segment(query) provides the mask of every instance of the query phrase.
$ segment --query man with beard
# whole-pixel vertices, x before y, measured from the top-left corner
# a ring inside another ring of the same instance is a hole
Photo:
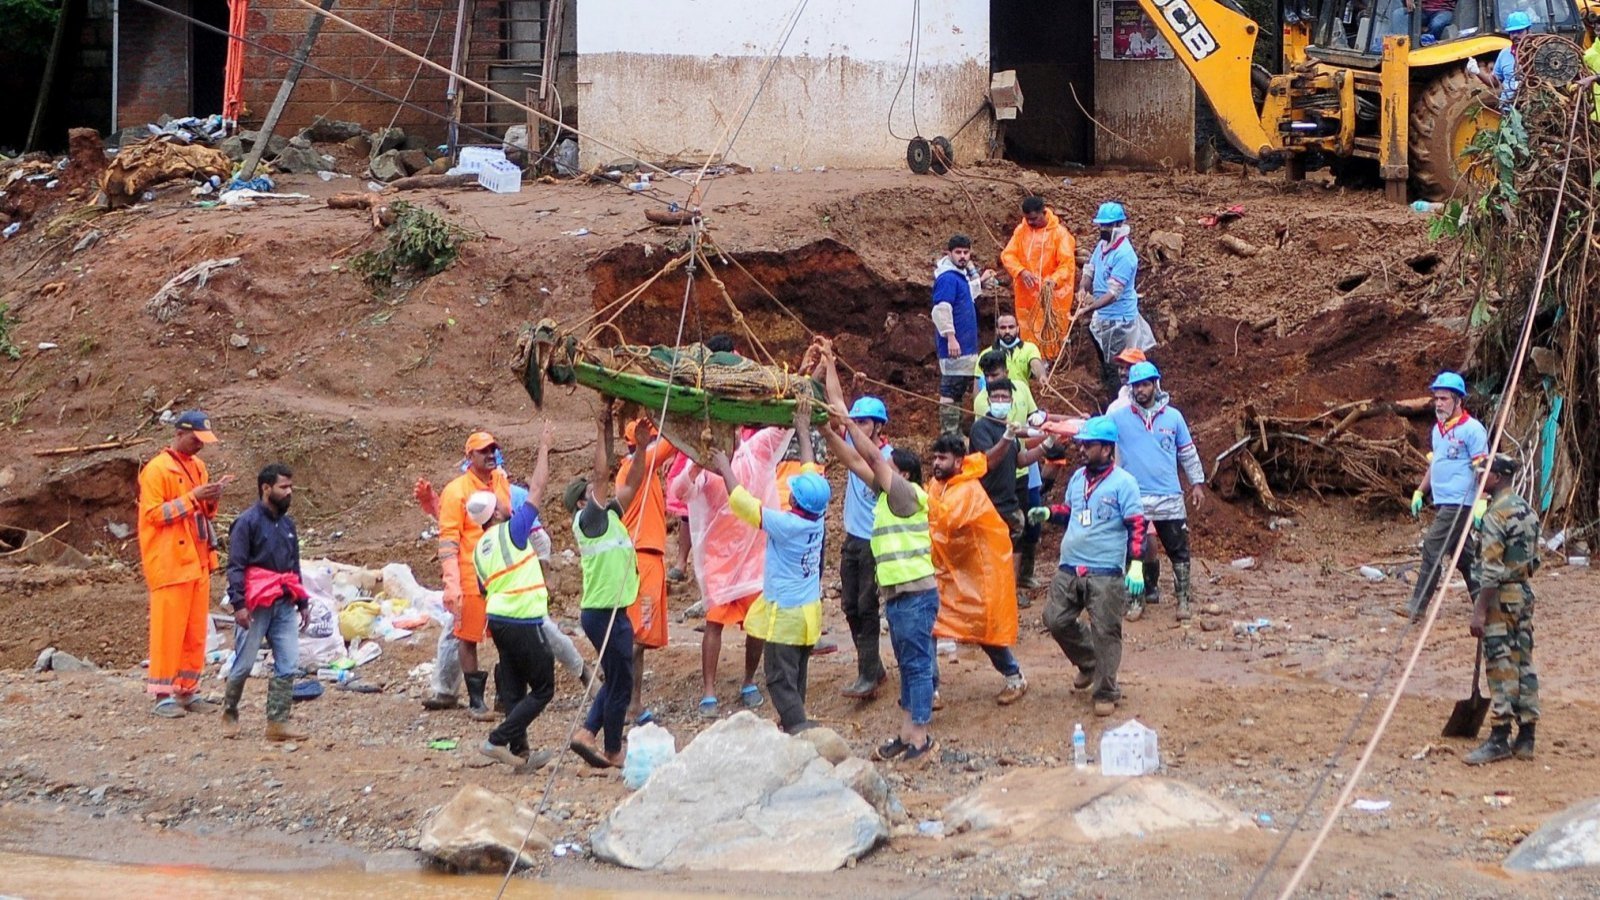
[[[1472,522],[1477,483],[1473,467],[1489,453],[1487,430],[1465,410],[1466,383],[1456,372],[1442,371],[1430,386],[1437,425],[1430,430],[1432,449],[1428,468],[1411,498],[1410,511],[1414,517],[1420,516],[1425,494],[1431,490],[1436,515],[1424,537],[1418,578],[1409,604],[1396,607],[1397,614],[1418,618],[1425,612],[1441,576],[1441,561]],[[1464,578],[1470,595],[1476,598],[1480,589],[1474,570],[1476,552],[1469,539],[1455,565]]]
[[[1021,204],[1023,219],[1016,227],[1000,259],[1011,278],[1015,309],[1022,339],[1037,343],[1045,356],[1054,359],[1067,337],[1073,313],[1074,288],[1077,272],[1076,242],[1073,236],[1040,196],[1030,194]]]

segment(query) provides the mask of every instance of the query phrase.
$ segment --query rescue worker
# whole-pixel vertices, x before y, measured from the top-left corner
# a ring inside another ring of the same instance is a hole
[[[1409,603],[1396,608],[1396,613],[1416,619],[1425,612],[1442,574],[1441,562],[1471,523],[1477,480],[1472,467],[1488,453],[1488,433],[1482,424],[1465,409],[1466,383],[1456,372],[1442,371],[1430,385],[1436,422],[1430,433],[1432,450],[1428,467],[1410,501],[1411,516],[1419,516],[1424,503],[1424,495],[1431,491],[1436,516],[1424,536],[1417,581]],[[1474,569],[1475,550],[1469,539],[1455,565],[1464,578],[1470,595],[1476,597],[1479,589]]]
[[[932,446],[929,522],[940,602],[934,636],[979,646],[1006,682],[995,698],[998,705],[1012,705],[1025,695],[1029,687],[1011,648],[1016,642],[1018,626],[1016,587],[1009,526],[991,502],[981,482],[989,467],[984,453],[966,453],[966,443],[959,435],[941,435]]]
[[[1013,401],[1013,383],[1004,377],[987,382],[988,404],[986,414],[976,418],[969,437],[969,447],[972,452],[986,454],[987,471],[982,480],[983,487],[995,509],[1006,522],[1009,530],[1017,584],[1032,583],[1037,533],[1034,541],[1027,540],[1026,503],[1030,495],[1029,472],[1054,445],[1051,439],[1029,448],[1023,448],[1017,434],[1033,411],[1031,397],[1027,398],[1028,410],[1019,417]]]
[[[425,709],[435,710],[455,708],[457,700],[453,658],[458,656],[469,699],[469,716],[476,721],[491,721],[495,716],[484,700],[488,674],[480,670],[477,649],[486,636],[485,602],[473,573],[473,552],[483,534],[483,525],[467,515],[466,501],[476,493],[487,492],[497,498],[501,512],[510,511],[510,484],[503,470],[497,465],[498,443],[491,433],[480,431],[470,435],[463,446],[468,468],[450,482],[439,495],[438,555],[444,584],[443,604],[454,620],[449,636],[441,636],[436,655],[432,695],[422,701]]]
[[[809,470],[790,478],[790,507],[785,510],[765,506],[742,486],[725,452],[714,451],[712,464],[729,488],[729,508],[745,523],[766,533],[767,542],[761,592],[749,609],[744,624],[747,634],[765,641],[764,664],[767,689],[784,731],[793,735],[815,726],[805,711],[810,654],[821,633],[821,572],[826,509],[831,499],[831,486],[818,470]],[[809,463],[814,459],[810,436],[811,397],[803,392],[796,403],[794,422],[801,444],[802,461]]]
[[[572,527],[582,568],[581,623],[585,634],[597,652],[604,681],[592,700],[585,722],[569,743],[569,749],[596,768],[621,767],[624,760],[622,744],[633,683],[633,626],[625,610],[638,600],[638,576],[636,553],[621,515],[642,485],[647,468],[638,461],[629,470],[629,477],[614,499],[607,500],[609,464],[604,438],[610,424],[604,412],[598,420],[593,473],[580,492],[568,492],[563,498],[574,517]],[[595,746],[597,735],[603,734],[603,752]]]
[[[1537,514],[1510,485],[1519,465],[1506,454],[1496,454],[1490,462],[1484,485],[1489,501],[1481,522],[1482,550],[1475,570],[1482,588],[1477,592],[1469,633],[1482,640],[1486,674],[1491,698],[1491,732],[1484,744],[1463,758],[1468,765],[1480,765],[1509,758],[1534,759],[1536,725],[1539,718],[1538,677],[1532,660],[1534,597],[1529,581],[1540,565],[1539,546],[1541,527]],[[1514,744],[1509,743],[1512,722],[1520,726]]]
[[[1110,716],[1122,695],[1116,679],[1122,656],[1122,622],[1130,596],[1140,596],[1144,589],[1142,554],[1146,525],[1137,481],[1114,463],[1119,429],[1105,416],[1088,419],[1075,437],[1084,452],[1085,465],[1071,475],[1062,504],[1030,510],[1030,518],[1065,526],[1058,569],[1051,583],[1043,622],[1066,656],[1079,670],[1072,689],[1091,689],[1095,716]],[[1090,620],[1087,629],[1078,621],[1086,611]]]
[[[1126,382],[1132,366],[1138,363],[1147,361],[1147,357],[1144,351],[1135,347],[1131,347],[1124,350],[1114,358],[1114,362],[1118,369],[1120,384],[1116,395],[1106,407],[1105,414],[1110,415],[1122,408],[1129,406],[1132,402],[1131,389]]]
[[[306,740],[308,736],[289,727],[294,677],[299,674],[299,631],[310,625],[309,594],[300,581],[300,555],[295,521],[288,514],[293,494],[293,473],[286,465],[270,464],[258,473],[258,502],[240,514],[231,525],[227,571],[228,590],[236,626],[235,653],[227,678],[222,717],[227,738],[238,734],[238,706],[262,642],[265,638],[272,653],[273,668],[266,699],[266,739],[273,742]]]
[[[1126,212],[1120,203],[1107,201],[1100,206],[1093,221],[1099,230],[1099,238],[1087,264],[1078,317],[1091,312],[1089,327],[1100,361],[1100,373],[1108,401],[1117,394],[1120,386],[1115,360],[1125,350],[1131,348],[1147,351],[1155,345],[1153,332],[1139,311],[1136,285],[1138,257],[1129,239],[1130,229],[1126,222]]]
[[[628,423],[623,433],[630,454],[622,460],[613,488],[619,496],[630,475],[638,446],[642,444],[648,449],[640,459],[647,468],[643,483],[624,510],[623,518],[635,547],[639,577],[638,602],[628,607],[634,630],[634,682],[629,717],[639,725],[654,718],[643,710],[644,655],[646,651],[665,647],[668,641],[666,559],[666,509],[662,474],[675,458],[677,451],[668,441],[659,438],[649,420],[640,419]]]
[[[1048,374],[1048,369],[1038,345],[1034,341],[1021,339],[1018,317],[1010,312],[1002,312],[997,315],[995,340],[989,352],[1000,352],[1005,358],[1006,374],[1012,382],[1027,388],[1030,394],[1035,394],[1034,387],[1044,383]],[[984,374],[980,356],[978,374]]]
[[[1029,195],[1021,203],[1022,220],[1016,227],[1001,256],[1001,262],[1011,277],[1015,311],[1021,339],[1035,343],[1046,358],[1055,359],[1068,335],[1073,314],[1074,286],[1077,272],[1076,241],[1041,196]]]
[[[1136,480],[1151,533],[1158,538],[1172,564],[1174,589],[1177,600],[1177,619],[1181,621],[1192,618],[1189,535],[1185,498],[1177,475],[1180,467],[1189,484],[1189,501],[1198,509],[1205,501],[1204,468],[1183,414],[1170,405],[1170,395],[1161,388],[1159,370],[1148,361],[1132,365],[1128,377],[1133,403],[1108,416],[1117,429],[1117,448],[1121,466]],[[1130,597],[1127,619],[1137,621],[1142,614],[1144,602],[1158,605],[1160,564],[1154,541],[1147,533],[1143,553],[1145,595]]]
[[[1465,71],[1475,76],[1492,90],[1498,91],[1499,106],[1502,111],[1509,109],[1520,86],[1517,57],[1532,26],[1532,19],[1526,11],[1516,10],[1506,16],[1504,31],[1510,40],[1510,45],[1500,50],[1489,72],[1483,71],[1476,58],[1468,57]]]
[[[150,595],[149,661],[146,690],[157,698],[152,713],[163,718],[178,718],[189,712],[207,712],[216,706],[196,696],[204,664],[210,574],[216,565],[214,523],[218,500],[231,475],[211,483],[206,465],[198,455],[206,445],[217,441],[205,412],[191,409],[175,418],[173,442],[142,467],[139,476],[139,509],[138,530],[142,567]]]
[[[855,681],[841,691],[842,696],[855,699],[868,699],[876,695],[880,685],[888,679],[880,654],[880,606],[872,545],[877,494],[870,478],[863,478],[856,468],[850,468],[846,477],[843,516],[845,536],[840,556],[841,603],[857,654],[857,675]],[[857,398],[847,415],[856,426],[843,441],[855,448],[858,432],[861,436],[861,454],[873,454],[886,460],[895,450],[882,433],[889,420],[886,406],[878,397],[864,396]],[[830,448],[834,448],[841,424],[826,429]]]
[[[1006,420],[1021,429],[1028,424],[1038,408],[1031,385],[1035,376],[1043,383],[1045,367],[1034,344],[1016,338],[1006,339],[1005,334],[1015,335],[1016,319],[1007,313],[997,317],[997,345],[979,357],[980,377],[973,409],[976,420],[989,414],[988,383],[1005,378],[1012,386],[1010,413]],[[1034,523],[1024,523],[1021,538],[1014,543],[1016,554],[1017,586],[1028,591],[1039,586],[1033,567],[1041,529]],[[1037,459],[1018,470],[1016,491],[1021,512],[1043,503],[1044,480],[1041,460]],[[1019,597],[1019,607],[1029,608],[1033,602],[1026,593]],[[1018,451],[1025,449],[1019,442]]]
[[[980,271],[971,260],[971,239],[963,234],[955,234],[947,241],[947,254],[939,259],[935,266],[931,314],[936,330],[936,350],[940,368],[940,426],[942,434],[959,433],[961,426],[961,405],[971,387],[980,344],[976,301],[983,291],[983,282],[993,276],[993,270]]]
[[[895,736],[875,749],[874,758],[883,761],[898,759],[914,763],[928,761],[937,744],[929,733],[937,677],[935,645],[932,631],[939,607],[928,512],[928,496],[921,486],[921,463],[913,452],[893,448],[887,456],[860,451],[875,440],[857,417],[846,411],[832,350],[828,348],[822,358],[831,419],[837,427],[823,432],[834,454],[873,495],[872,549],[874,572],[890,634],[891,647],[899,667],[901,723]]]

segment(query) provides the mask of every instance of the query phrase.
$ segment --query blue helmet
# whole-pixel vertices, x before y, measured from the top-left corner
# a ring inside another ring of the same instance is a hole
[[[1095,225],[1114,225],[1125,221],[1127,217],[1123,206],[1119,203],[1112,201],[1107,201],[1100,206],[1093,220]]]
[[[1135,363],[1129,370],[1127,383],[1131,385],[1144,381],[1157,379],[1161,377],[1158,369],[1153,363],[1146,361]]]
[[[1504,28],[1505,32],[1510,34],[1528,30],[1533,24],[1530,15],[1526,12],[1519,9],[1510,13],[1506,18]]]
[[[870,396],[862,396],[855,401],[849,411],[849,418],[854,419],[866,419],[884,423],[889,421],[886,406],[880,399]]]
[[[1450,371],[1444,371],[1437,376],[1430,386],[1430,390],[1447,390],[1452,391],[1464,398],[1467,394],[1467,388],[1463,378],[1457,373]]]
[[[804,472],[790,478],[788,482],[791,498],[794,504],[803,510],[814,515],[820,515],[824,513],[831,499],[831,486],[827,480],[815,472]]]
[[[1101,415],[1088,419],[1075,436],[1076,441],[1082,443],[1098,441],[1112,443],[1116,443],[1118,439],[1117,427],[1108,416]]]

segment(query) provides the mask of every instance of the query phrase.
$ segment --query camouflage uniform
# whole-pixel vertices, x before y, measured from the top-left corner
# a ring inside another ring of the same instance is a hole
[[[1539,719],[1537,675],[1532,660],[1534,595],[1528,581],[1540,565],[1537,549],[1542,527],[1535,512],[1516,491],[1504,487],[1492,500],[1481,522],[1481,552],[1473,571],[1483,590],[1493,592],[1485,620],[1483,643],[1485,669],[1491,696],[1491,714],[1493,725],[1509,727],[1513,720],[1526,727]]]

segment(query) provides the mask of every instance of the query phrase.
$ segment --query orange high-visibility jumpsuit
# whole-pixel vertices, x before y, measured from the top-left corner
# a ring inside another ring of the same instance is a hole
[[[208,469],[200,459],[166,448],[140,471],[138,531],[142,566],[150,594],[149,664],[146,691],[159,696],[196,692],[203,669],[211,571],[216,567],[213,533],[216,502],[196,500],[192,492],[209,481]]]
[[[663,648],[668,643],[666,562],[666,500],[661,474],[663,466],[671,462],[678,451],[663,439],[657,439],[646,452],[645,461],[649,471],[622,518],[635,546],[639,583],[638,601],[628,608],[635,634],[635,646],[651,649]],[[630,454],[620,465],[614,489],[619,490],[626,482],[633,462]]]
[[[1030,227],[1025,220],[1019,223],[1001,256],[1002,263],[1012,279],[1015,311],[1022,340],[1036,343],[1046,361],[1054,361],[1066,339],[1074,298],[1077,269],[1075,240],[1053,211],[1046,209],[1046,226],[1037,229]],[[1044,280],[1052,282],[1052,300],[1048,312],[1041,307],[1040,291]],[[1021,280],[1022,272],[1030,272],[1042,283],[1030,289]]]
[[[451,481],[439,495],[439,518],[438,555],[446,587],[458,587],[462,599],[459,610],[455,611],[454,635],[461,641],[477,644],[485,640],[487,623],[485,602],[478,584],[473,553],[484,531],[483,527],[473,522],[466,512],[466,502],[474,492],[491,491],[503,508],[510,508],[510,485],[504,471],[496,468],[487,483],[468,470]]]

